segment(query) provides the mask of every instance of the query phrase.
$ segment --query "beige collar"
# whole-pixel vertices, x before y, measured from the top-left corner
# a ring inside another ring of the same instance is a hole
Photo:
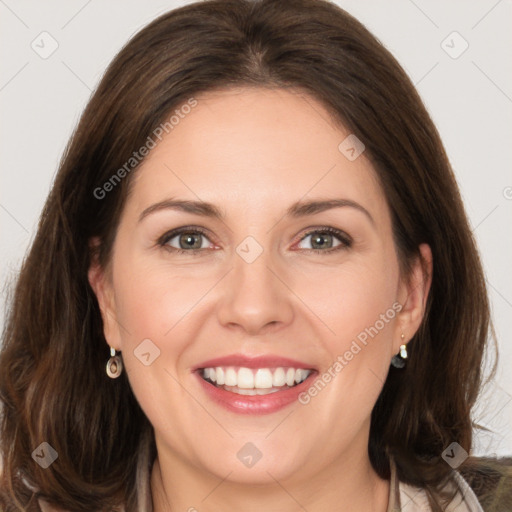
[[[421,488],[409,485],[398,480],[396,468],[394,461],[390,460],[391,473],[390,486],[390,496],[388,504],[387,512],[429,512],[431,509],[425,490]],[[449,483],[450,488],[457,488],[457,493],[452,501],[446,509],[446,512],[484,512],[475,495],[467,483],[457,471],[453,471],[453,480]]]
[[[398,480],[396,468],[394,461],[390,460],[391,473],[390,484],[390,492],[387,512],[430,512],[431,510],[426,493],[423,489],[406,484]],[[475,495],[467,483],[458,472],[454,471],[454,476],[451,485],[457,487],[457,494],[446,510],[446,512],[484,512],[479,503]],[[51,506],[40,498],[39,503],[42,512],[61,512],[61,510]],[[152,508],[151,499],[147,505],[149,511]]]

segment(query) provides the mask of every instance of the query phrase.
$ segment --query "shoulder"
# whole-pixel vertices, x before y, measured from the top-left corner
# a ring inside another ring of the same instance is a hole
[[[446,508],[447,512],[455,511],[460,512],[509,512],[512,508],[512,458],[493,459],[487,458],[470,457],[461,468],[453,473],[453,478],[444,490],[455,492],[453,500]],[[399,487],[401,511],[406,512],[421,512],[431,510],[426,492],[422,489],[400,482]]]
[[[507,512],[512,510],[512,457],[500,458],[470,457],[459,471],[454,472],[454,478],[452,484],[458,492],[446,511],[469,512]],[[423,489],[408,485],[402,482],[398,482],[399,499],[390,501],[389,511],[401,510],[403,512],[423,512],[431,510],[426,493]],[[67,512],[62,509],[52,506],[43,500],[39,499],[40,512]],[[396,478],[393,464],[392,479]],[[398,501],[400,508],[395,508]]]
[[[435,501],[442,505],[443,509],[447,512],[486,512],[481,506],[476,495],[459,473],[454,472],[453,476],[447,484],[435,496]],[[432,511],[431,505],[426,490],[423,488],[410,485],[400,481],[399,486],[399,506],[398,510],[402,512],[428,512]],[[445,501],[442,496],[449,496],[449,502]],[[393,508],[392,512],[396,512]]]
[[[462,476],[472,489],[478,498],[485,512],[500,512],[512,509],[512,457],[497,458],[483,457],[470,457],[460,470]]]

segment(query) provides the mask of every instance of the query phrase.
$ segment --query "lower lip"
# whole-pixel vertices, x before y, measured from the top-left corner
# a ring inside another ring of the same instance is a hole
[[[297,400],[299,394],[307,389],[311,385],[312,379],[318,372],[312,371],[310,375],[302,382],[294,387],[271,393],[264,395],[242,395],[219,388],[203,379],[197,370],[195,374],[205,392],[212,400],[230,411],[242,414],[267,414],[275,412],[284,408]]]

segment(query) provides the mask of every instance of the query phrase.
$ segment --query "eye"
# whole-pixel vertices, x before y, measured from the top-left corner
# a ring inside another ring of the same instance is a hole
[[[202,230],[197,228],[180,228],[164,234],[158,241],[158,244],[173,252],[184,253],[186,252],[193,253],[210,248],[212,244]]]
[[[207,236],[203,229],[195,227],[183,227],[168,232],[161,236],[157,244],[172,252],[183,253],[198,253],[206,249],[213,248],[213,244]],[[309,247],[297,247],[305,251],[320,252],[331,252],[349,248],[352,244],[352,239],[345,233],[339,230],[329,227],[322,227],[307,232],[300,240],[297,245],[303,243],[309,239]]]
[[[330,252],[349,248],[352,244],[351,238],[342,231],[328,227],[321,228],[310,231],[304,236],[300,240],[299,244],[309,239],[309,247],[302,247],[303,250],[318,252]]]

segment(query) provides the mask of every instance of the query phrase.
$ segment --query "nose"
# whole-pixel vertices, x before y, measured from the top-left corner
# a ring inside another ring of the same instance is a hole
[[[240,329],[251,335],[261,334],[267,331],[278,330],[291,322],[293,318],[292,292],[286,285],[286,272],[273,261],[266,250],[254,261],[250,263],[247,262],[237,254],[234,255],[234,267],[224,280],[221,297],[217,309],[219,322],[225,327],[233,329]]]

